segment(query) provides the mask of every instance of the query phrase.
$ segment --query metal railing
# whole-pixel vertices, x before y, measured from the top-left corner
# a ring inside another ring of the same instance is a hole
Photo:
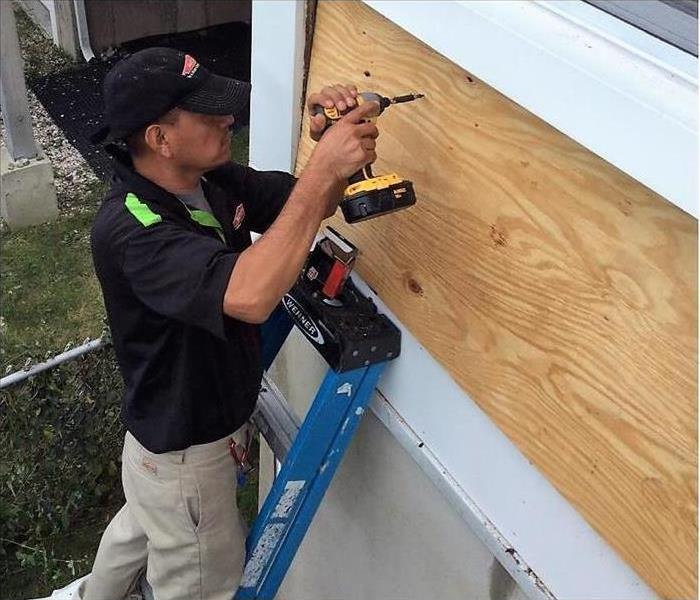
[[[77,347],[64,352],[46,361],[32,365],[28,368],[14,372],[0,379],[0,389],[4,389],[22,382],[37,374],[51,369],[61,364],[77,358],[95,350],[97,350],[111,344],[111,341],[108,336],[103,336],[98,339],[89,341]]]

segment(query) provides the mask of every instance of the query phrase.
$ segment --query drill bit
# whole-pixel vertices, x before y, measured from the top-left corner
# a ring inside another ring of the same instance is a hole
[[[424,94],[416,93],[410,93],[405,95],[397,96],[391,98],[391,104],[403,103],[412,101],[421,98],[425,96]]]

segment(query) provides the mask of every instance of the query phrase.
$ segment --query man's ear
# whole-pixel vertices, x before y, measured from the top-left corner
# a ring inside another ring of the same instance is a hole
[[[159,123],[148,125],[144,133],[144,138],[146,143],[151,149],[151,150],[164,157],[168,158],[172,157],[172,151],[167,138],[165,130]]]

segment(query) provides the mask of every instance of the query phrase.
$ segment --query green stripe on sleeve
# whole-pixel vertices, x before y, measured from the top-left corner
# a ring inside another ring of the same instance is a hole
[[[125,205],[129,211],[144,227],[148,227],[162,221],[162,217],[151,210],[147,205],[140,201],[136,195],[132,193],[128,193],[125,200]]]

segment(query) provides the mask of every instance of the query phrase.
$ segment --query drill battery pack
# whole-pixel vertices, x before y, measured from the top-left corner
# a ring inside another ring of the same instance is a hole
[[[363,180],[346,188],[343,201],[339,204],[347,223],[354,223],[366,220],[409,207],[416,203],[416,198],[412,182],[399,178],[395,173]]]

